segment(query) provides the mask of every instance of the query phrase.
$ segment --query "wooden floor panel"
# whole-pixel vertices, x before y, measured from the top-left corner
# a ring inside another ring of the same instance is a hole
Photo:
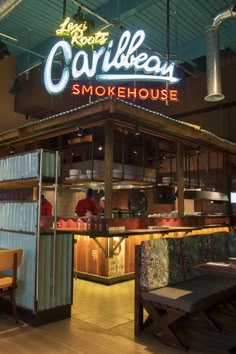
[[[111,286],[101,285],[80,280],[76,280],[75,285],[73,314],[71,319],[66,320],[35,328],[22,324],[16,326],[13,319],[3,314],[0,317],[0,353],[9,354],[65,354],[70,353],[85,354],[183,354],[184,352],[165,345],[157,338],[147,332],[140,337],[134,338],[133,330],[134,326],[133,315],[133,281]],[[230,348],[236,345],[236,315],[228,316],[224,309],[218,309],[215,314],[225,328],[221,334],[215,332],[199,319],[192,321],[186,320],[179,332],[191,348],[189,354],[226,354]]]

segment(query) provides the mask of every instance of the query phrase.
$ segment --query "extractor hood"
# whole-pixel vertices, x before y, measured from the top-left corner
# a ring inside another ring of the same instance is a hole
[[[228,196],[224,193],[209,191],[191,190],[185,190],[184,193],[184,199],[199,200],[203,200],[220,201],[224,201],[228,202],[229,200]]]

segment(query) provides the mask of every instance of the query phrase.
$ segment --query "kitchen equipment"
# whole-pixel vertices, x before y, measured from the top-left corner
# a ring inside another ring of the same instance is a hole
[[[79,175],[79,178],[82,179],[87,179],[87,174],[83,173]]]
[[[113,208],[112,211],[112,218],[119,218],[120,216],[120,210],[122,209],[118,208]]]
[[[71,169],[70,168],[69,173],[70,178],[71,176],[75,176],[78,177],[78,175],[82,172],[78,169]]]
[[[138,215],[141,215],[146,211],[147,207],[147,198],[145,193],[139,190],[134,190],[130,192],[128,202],[129,210],[132,211]]]
[[[123,218],[133,218],[135,216],[135,212],[134,210],[122,209],[120,211],[120,217]]]
[[[168,186],[155,186],[153,189],[153,200],[154,204],[173,204],[176,198],[175,195],[175,191],[174,187]]]

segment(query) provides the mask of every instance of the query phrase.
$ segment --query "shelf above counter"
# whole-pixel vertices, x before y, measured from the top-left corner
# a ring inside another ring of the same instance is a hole
[[[4,181],[0,181],[0,189],[25,189],[29,188],[38,187],[39,185],[39,178],[34,178],[30,179],[21,179]],[[52,186],[53,182],[54,182],[54,178],[43,178],[42,183],[45,186]]]
[[[132,188],[136,187],[136,186],[144,188],[148,188],[153,186],[154,184],[155,186],[155,182],[145,181],[137,179],[129,179],[113,178],[113,189]],[[69,186],[74,187],[87,186],[95,188],[99,188],[104,187],[104,178],[100,177],[102,178],[86,179],[64,179],[63,184]]]
[[[14,180],[4,181],[0,181],[0,189],[13,189],[26,188],[30,188],[37,187],[39,183],[39,179],[35,178],[33,179],[24,179]]]

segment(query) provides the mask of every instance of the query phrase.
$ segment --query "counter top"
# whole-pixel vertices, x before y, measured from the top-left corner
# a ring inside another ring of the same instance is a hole
[[[173,232],[185,232],[187,233],[196,230],[200,230],[204,228],[218,228],[227,227],[230,225],[206,225],[208,226],[198,227],[190,227],[186,226],[174,227],[163,227],[152,229],[145,228],[145,229],[120,230],[108,231],[104,232],[98,231],[100,232],[86,230],[82,230],[66,228],[59,228],[57,229],[57,233],[72,233],[76,235],[80,235],[89,236],[90,238],[99,237],[107,237],[122,236],[120,237],[130,236],[150,234],[167,234]],[[51,230],[41,230],[41,234],[51,234],[55,231]]]

